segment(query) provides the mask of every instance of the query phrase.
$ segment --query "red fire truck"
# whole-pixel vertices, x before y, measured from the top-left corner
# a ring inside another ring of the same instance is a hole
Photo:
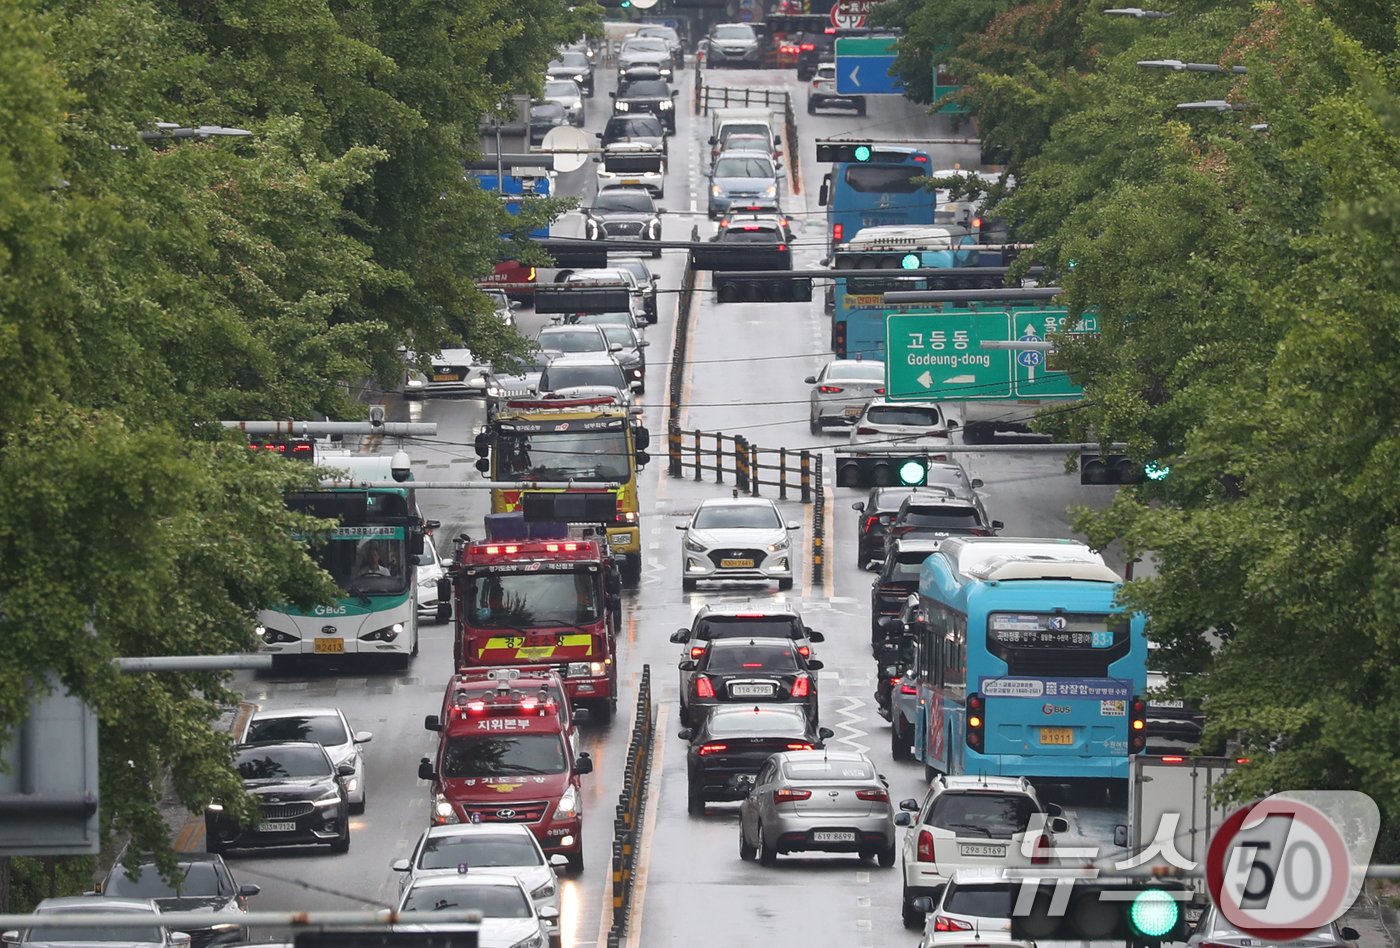
[[[588,707],[594,722],[609,723],[617,705],[616,635],[621,623],[621,579],[615,560],[598,540],[585,538],[463,541],[455,552],[451,575],[454,592],[454,668],[548,666],[559,673],[574,707]]]
[[[555,700],[544,691],[514,687],[521,679],[510,669],[497,670],[496,689],[459,703],[454,701],[445,720],[430,718],[424,723],[441,734],[435,757],[420,760],[419,777],[432,783],[431,823],[527,823],[547,854],[563,854],[575,872],[583,868],[581,776],[593,771],[590,756],[573,750]]]

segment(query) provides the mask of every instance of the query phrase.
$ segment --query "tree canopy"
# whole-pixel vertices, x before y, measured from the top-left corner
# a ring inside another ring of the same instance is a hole
[[[50,669],[99,713],[103,826],[142,849],[169,852],[157,806],[167,776],[183,802],[198,812],[212,797],[241,798],[224,737],[208,726],[230,700],[219,675],[119,675],[110,662],[115,656],[234,653],[251,649],[254,611],[279,602],[329,601],[335,587],[292,536],[305,522],[284,510],[282,492],[306,483],[311,472],[249,452],[223,435],[219,418],[360,417],[357,385],[374,376],[391,383],[403,375],[400,345],[431,350],[444,338],[464,338],[483,358],[519,351],[522,341],[496,319],[472,281],[488,272],[512,218],[463,172],[483,120],[508,94],[533,92],[554,49],[589,29],[588,14],[559,0],[347,0],[137,0],[99,4],[62,0],[15,0],[0,11],[0,369],[9,387],[0,414],[0,736],[8,736],[26,713],[28,698]],[[138,134],[158,121],[248,129],[251,137],[147,143]]]

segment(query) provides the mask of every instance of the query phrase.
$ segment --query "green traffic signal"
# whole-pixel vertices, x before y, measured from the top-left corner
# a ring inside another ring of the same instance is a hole
[[[1181,914],[1180,906],[1170,893],[1161,889],[1145,889],[1135,896],[1129,910],[1129,923],[1135,933],[1145,937],[1158,938],[1168,935],[1176,928]]]
[[[1147,479],[1155,481],[1161,481],[1166,479],[1170,472],[1170,467],[1153,462],[1149,462],[1144,465],[1143,472]]]
[[[901,269],[912,270],[919,269],[922,262],[918,253],[908,253],[903,256],[901,260]]]
[[[872,155],[872,149],[867,145],[859,145],[855,147],[853,154],[856,162],[864,162],[869,161]]]
[[[922,486],[927,475],[927,465],[920,459],[909,459],[900,463],[897,470],[899,480],[902,486]]]

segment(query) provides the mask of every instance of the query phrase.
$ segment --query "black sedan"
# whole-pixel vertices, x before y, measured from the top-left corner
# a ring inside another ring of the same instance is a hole
[[[582,210],[587,238],[595,240],[617,239],[633,241],[649,241],[659,243],[662,231],[661,218],[662,209],[658,208],[650,192],[644,188],[608,188],[598,193],[591,207]],[[654,258],[662,255],[658,249],[651,252]]]
[[[796,643],[788,638],[760,638],[712,639],[698,659],[684,659],[679,663],[681,700],[680,715],[683,725],[698,726],[708,711],[723,704],[784,703],[803,708],[815,724],[819,717],[817,677],[812,673],[824,667],[821,661],[802,656]]]
[[[668,144],[665,129],[657,117],[649,113],[636,114],[615,114],[607,122],[602,132],[594,134],[600,141],[603,149],[620,142],[637,143],[651,146],[662,151],[663,155],[668,154]]]
[[[537,146],[542,144],[546,135],[555,128],[570,124],[568,113],[564,106],[557,102],[547,101],[530,106],[529,114],[529,128],[531,144]]]
[[[227,917],[225,921],[207,926],[192,926],[173,921],[170,926],[191,934],[191,948],[208,948],[236,943],[247,939],[247,930],[243,924],[248,899],[260,893],[260,886],[253,884],[238,885],[221,856],[207,853],[181,853],[177,855],[176,872],[172,882],[163,877],[153,857],[144,857],[137,861],[130,874],[123,864],[125,858],[121,856],[99,888],[100,893],[109,897],[154,900],[162,914],[199,913],[215,913]]]
[[[698,728],[679,731],[678,737],[689,742],[687,757],[688,783],[688,813],[701,816],[707,801],[739,801],[745,798],[760,768],[772,754],[793,750],[820,749],[833,732],[827,728],[817,728],[811,718],[799,708],[780,705],[737,705],[716,708]]]
[[[663,79],[635,77],[626,82],[614,96],[614,111],[619,114],[636,114],[649,113],[656,116],[663,124],[668,135],[676,132],[675,101],[678,91],[673,89]]]
[[[350,842],[349,803],[341,778],[354,775],[354,764],[334,765],[321,744],[306,742],[244,744],[235,749],[234,762],[246,790],[259,801],[259,812],[252,824],[241,824],[218,802],[210,803],[205,812],[206,851],[219,854],[229,849],[293,845],[329,844],[334,853],[348,852]]]
[[[584,53],[576,50],[570,50],[562,53],[559,58],[550,62],[546,70],[547,77],[551,79],[571,79],[579,84],[585,95],[591,98],[594,94],[594,81],[593,66]]]

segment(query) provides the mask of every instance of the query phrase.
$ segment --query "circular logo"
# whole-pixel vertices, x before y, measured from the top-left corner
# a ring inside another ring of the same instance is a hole
[[[1068,623],[1066,618],[1062,616],[1056,615],[1050,617],[1047,622],[1047,627],[1050,631],[1054,631],[1058,632],[1066,630]]]
[[[510,820],[515,818],[517,814],[514,809],[506,808],[496,810],[496,816],[503,820]]]
[[[1340,918],[1351,905],[1350,880],[1351,855],[1343,835],[1325,812],[1303,801],[1276,795],[1241,808],[1225,820],[1211,838],[1207,853],[1206,876],[1210,897],[1229,923],[1246,934],[1274,941],[1298,939]]]

